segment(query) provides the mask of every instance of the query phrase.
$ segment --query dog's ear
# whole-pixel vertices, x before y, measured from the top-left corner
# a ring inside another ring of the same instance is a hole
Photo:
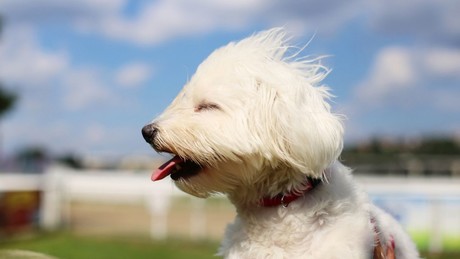
[[[325,169],[335,161],[341,152],[343,144],[343,129],[340,117],[330,112],[330,107],[327,101],[330,96],[326,87],[314,87],[310,85],[291,86],[287,89],[266,85],[262,82],[258,82],[257,90],[260,98],[256,106],[257,118],[255,127],[260,131],[259,137],[264,137],[268,139],[261,139],[261,143],[271,143],[261,148],[264,156],[269,160],[273,160],[313,177],[321,177]]]

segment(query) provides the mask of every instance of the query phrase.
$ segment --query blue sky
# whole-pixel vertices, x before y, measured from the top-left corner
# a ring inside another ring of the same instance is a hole
[[[345,142],[351,143],[368,139],[374,136],[411,137],[438,134],[460,137],[460,25],[460,3],[456,0],[357,0],[343,1],[335,0],[279,1],[245,0],[223,1],[201,0],[192,1],[184,0],[133,1],[123,0],[79,0],[71,1],[49,0],[1,0],[0,13],[5,23],[0,45],[0,81],[8,88],[18,93],[20,100],[16,107],[1,123],[2,145],[3,152],[12,153],[26,146],[43,146],[56,155],[70,152],[85,155],[108,156],[151,154],[152,152],[142,139],[140,129],[164,109],[195,70],[196,66],[215,49],[231,41],[241,39],[257,31],[283,25],[295,36],[294,41],[300,46],[310,41],[302,55],[331,55],[322,62],[333,70],[324,82],[331,87],[335,96],[334,110],[347,116]]]

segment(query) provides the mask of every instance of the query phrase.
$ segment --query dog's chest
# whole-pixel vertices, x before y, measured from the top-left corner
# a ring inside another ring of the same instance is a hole
[[[371,235],[368,224],[360,224],[361,218],[364,223],[366,214],[358,213],[344,217],[336,217],[326,210],[317,210],[306,213],[292,213],[292,211],[285,211],[285,213],[278,211],[273,211],[270,216],[268,212],[261,217],[247,218],[238,217],[235,222],[228,226],[226,234],[221,249],[220,254],[230,258],[328,258],[332,251],[338,252],[341,246],[348,249],[351,247],[357,250],[353,257],[346,258],[365,258],[366,255],[359,254],[366,250],[365,247],[370,247]]]
[[[228,258],[284,258],[291,254],[300,252],[298,247],[302,247],[301,250],[309,250],[309,243],[307,239],[308,235],[305,235],[305,231],[295,227],[299,225],[296,219],[289,222],[279,222],[279,225],[271,225],[274,223],[264,222],[244,222],[241,218],[237,218],[234,223],[230,224],[227,228],[227,232],[221,248],[221,254]]]

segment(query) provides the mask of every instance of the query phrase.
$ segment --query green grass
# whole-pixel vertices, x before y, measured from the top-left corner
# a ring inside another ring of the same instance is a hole
[[[156,241],[140,237],[134,238],[84,237],[66,233],[57,233],[55,234],[47,234],[25,239],[18,239],[0,242],[0,251],[3,249],[21,249],[43,253],[63,259],[119,259],[132,258],[141,259],[146,258],[177,259],[181,258],[194,259],[214,259],[219,258],[214,256],[218,247],[217,243],[204,241],[196,242],[174,239],[163,241]],[[439,255],[433,255],[426,253],[422,253],[422,258],[435,259],[456,259],[460,258],[460,250],[454,251]]]
[[[216,258],[214,255],[217,250],[218,244],[209,242],[194,242],[177,240],[157,241],[141,238],[126,239],[112,238],[78,237],[73,234],[49,234],[30,239],[4,242],[0,242],[0,249],[21,249],[43,253],[64,259],[76,259],[95,258],[99,259],[136,258],[136,259],[149,258],[175,259],[184,258],[197,259]]]
[[[429,246],[431,235],[428,231],[411,231],[410,234],[412,238],[417,245],[418,248],[422,250],[426,250],[430,247]],[[442,239],[442,247],[444,251],[460,252],[460,237],[457,235],[444,235]]]

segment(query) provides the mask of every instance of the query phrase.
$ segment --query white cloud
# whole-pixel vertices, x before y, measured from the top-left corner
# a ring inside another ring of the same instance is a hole
[[[295,1],[288,1],[281,3],[274,1],[253,0],[245,1],[241,0],[231,1],[197,0],[192,2],[187,0],[167,0],[145,1],[135,14],[126,15],[125,10],[129,2],[125,0],[113,1],[109,0],[101,1],[82,0],[78,1],[38,0],[26,3],[13,0],[5,0],[0,3],[0,12],[6,13],[6,18],[10,23],[27,25],[32,27],[38,24],[51,23],[69,24],[76,27],[80,32],[97,34],[102,36],[142,45],[152,45],[162,43],[169,40],[182,37],[208,33],[222,29],[228,30],[244,28],[251,24],[260,22],[270,24],[285,25],[298,28],[312,27],[313,23],[320,25],[324,23],[331,24],[341,24],[344,19],[340,18],[349,5],[336,0],[322,1],[310,1],[306,4],[299,4]],[[320,17],[322,22],[318,23],[313,22]],[[306,11],[310,15],[304,15]]]
[[[341,0],[309,0],[305,1],[291,0],[283,1],[270,1],[268,10],[257,12],[258,19],[270,25],[281,26],[286,26],[295,32],[305,33],[305,31],[314,31],[320,34],[334,34],[338,29],[357,16],[362,12],[365,1],[361,0],[339,1]]]
[[[428,108],[441,114],[451,114],[460,112],[460,88],[457,87],[460,83],[460,50],[455,49],[425,48],[412,49],[407,47],[385,47],[378,53],[367,77],[355,87],[353,98],[345,105],[345,109],[354,115],[364,114],[380,109],[385,109],[401,110],[401,108],[414,111]]]
[[[100,143],[104,142],[105,138],[108,134],[107,130],[106,129],[102,124],[98,123],[93,123],[86,127],[84,131],[84,138],[88,141],[84,141],[87,142],[96,143]]]
[[[106,105],[117,99],[116,93],[109,88],[109,84],[104,71],[94,67],[73,67],[71,61],[71,57],[66,51],[60,50],[49,51],[43,48],[37,38],[35,30],[26,26],[7,27],[0,42],[0,80],[7,88],[13,88],[19,95],[20,108],[30,111],[36,110],[59,109],[81,110],[96,104]],[[137,75],[131,75],[131,79],[141,83],[142,71],[138,71],[137,78],[133,78]]]
[[[29,29],[21,27],[15,27],[14,30],[7,29],[4,34],[3,41],[0,42],[0,77],[5,83],[22,87],[31,87],[41,85],[47,85],[61,73],[68,68],[69,64],[68,55],[62,51],[53,52],[45,51],[39,46],[34,32]]]
[[[367,77],[355,87],[351,98],[340,105],[340,110],[349,118],[346,122],[346,139],[351,142],[378,135],[388,135],[411,136],[415,134],[459,132],[458,124],[455,119],[460,112],[460,75],[460,65],[456,58],[459,54],[459,50],[453,49],[397,47],[391,46],[382,49],[377,55]]]
[[[151,67],[144,63],[137,62],[135,63],[126,64],[117,71],[115,78],[116,82],[122,86],[127,87],[135,87],[140,85],[146,82],[151,76],[153,71],[152,71]]]
[[[301,30],[309,29],[319,32],[333,32],[356,17],[367,18],[373,29],[387,33],[414,36],[434,42],[460,43],[460,3],[456,0],[409,0],[405,1],[393,0],[384,1],[376,0],[365,1],[361,0],[342,1],[336,0],[318,0],[298,1],[294,0],[278,1],[249,0],[225,1],[203,0],[190,1],[186,0],[168,0],[144,1],[138,9],[128,15],[126,11],[129,0],[105,0],[101,1],[83,0],[76,1],[42,0],[29,1],[3,0],[0,3],[0,10],[11,23],[27,24],[31,26],[48,22],[67,23],[77,27],[83,32],[98,34],[107,37],[137,44],[149,45],[162,43],[169,40],[186,36],[209,33],[214,31],[246,28],[250,25],[257,24],[265,26],[284,25]]]
[[[141,7],[136,16],[130,18],[126,17],[120,12],[115,13],[95,23],[89,19],[88,23],[83,22],[79,23],[79,27],[89,32],[99,32],[109,37],[128,41],[140,44],[157,44],[174,38],[193,35],[210,32],[219,28],[239,28],[245,25],[252,19],[254,12],[263,6],[263,1],[259,0],[245,1],[225,1],[199,0],[191,2],[186,0],[158,0],[160,1],[148,2]]]
[[[397,33],[414,36],[427,40],[437,42],[449,42],[460,43],[460,5],[457,0],[410,0],[406,1],[392,0],[387,1],[373,0],[369,1],[357,0],[346,1],[334,0],[318,0],[298,1],[294,0],[278,1],[274,0],[268,1],[257,0],[241,1],[227,1],[197,0],[192,2],[185,0],[159,0],[145,3],[134,16],[129,18],[123,15],[123,2],[117,5],[98,19],[90,19],[82,20],[79,24],[88,31],[99,33],[109,37],[139,44],[158,44],[176,38],[193,35],[208,33],[219,30],[228,30],[244,28],[251,24],[260,24],[266,26],[287,26],[295,30],[311,30],[319,32],[333,32],[356,17],[365,17],[369,19],[374,29],[392,34]]]
[[[269,1],[257,0],[220,1],[208,0],[197,0],[192,2],[187,0],[160,0],[147,2],[139,10],[137,14],[131,17],[124,16],[120,10],[104,17],[104,19],[94,20],[94,19],[79,23],[79,28],[87,32],[99,33],[112,38],[143,45],[159,44],[169,40],[186,36],[198,35],[220,30],[233,30],[245,28],[252,24],[259,24],[267,26],[286,26],[295,31],[315,30],[328,31],[333,31],[358,14],[360,9],[356,8],[362,0],[343,1],[335,0],[314,0],[301,2],[293,0],[279,1],[273,0]]]
[[[456,79],[460,81],[460,49],[446,48],[433,48],[423,53],[421,62],[424,66],[425,71],[433,76],[438,77],[447,77]]]
[[[41,0],[30,1],[4,0],[0,2],[0,12],[5,15],[6,20],[11,24],[20,24],[32,27],[44,23],[66,23],[77,27],[80,31],[99,34],[111,38],[127,41],[138,44],[156,44],[173,38],[209,32],[221,28],[238,28],[247,25],[249,21],[253,21],[256,13],[263,10],[265,4],[263,0],[237,1],[224,1],[202,0],[193,1],[181,0],[169,0],[145,1],[135,14],[127,16],[125,10],[129,2],[125,0],[107,0],[101,1],[83,0],[75,1]]]
[[[369,8],[369,18],[374,27],[381,31],[392,34],[397,34],[414,36],[421,39],[439,43],[440,42],[460,44],[460,11],[460,2],[456,0],[407,0],[403,1],[397,0],[388,0],[384,1],[378,0],[373,0],[368,2]]]
[[[65,89],[62,102],[63,107],[72,110],[80,110],[91,107],[99,107],[115,100],[116,98],[106,85],[101,76],[98,72],[91,69],[76,69],[67,72],[64,76],[62,83]]]
[[[36,0],[32,1],[2,0],[0,3],[0,11],[1,13],[9,24],[19,24],[31,26],[37,25],[41,25],[45,23],[78,23],[78,22],[91,20],[94,22],[103,19],[120,11],[126,3],[126,0],[100,0],[96,1],[90,0],[65,1],[57,0]]]
[[[357,99],[364,103],[375,105],[379,105],[389,101],[402,93],[415,87],[416,79],[417,77],[414,70],[414,66],[411,55],[406,49],[398,47],[389,47],[382,50],[377,56],[375,62],[368,78],[363,81],[355,90]]]

